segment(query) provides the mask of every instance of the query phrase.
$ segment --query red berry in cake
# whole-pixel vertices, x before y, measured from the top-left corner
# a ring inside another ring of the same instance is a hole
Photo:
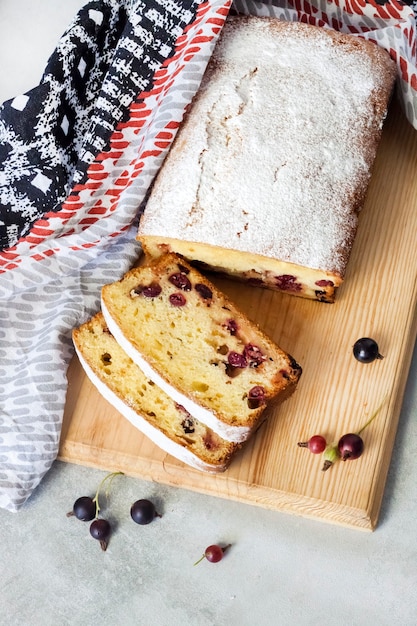
[[[259,347],[253,344],[247,344],[244,349],[243,353],[248,363],[249,367],[256,367],[266,360],[266,356],[264,355]]]
[[[175,404],[176,409],[184,416],[181,422],[181,427],[186,435],[191,435],[195,430],[195,421],[193,417],[182,405],[177,402]]]
[[[243,368],[247,367],[247,363],[246,359],[244,355],[234,351],[231,351],[228,356],[228,362],[232,367],[239,368]]]
[[[152,283],[148,286],[144,287],[142,291],[142,296],[150,298],[154,298],[160,295],[162,291],[162,289],[161,285],[155,282],[153,283]]]
[[[310,452],[314,454],[318,454],[323,453],[325,449],[327,444],[326,440],[323,436],[319,435],[313,435],[308,441],[302,442],[298,442],[298,447],[304,447],[308,448]]]
[[[182,272],[178,272],[171,275],[168,280],[176,287],[184,291],[191,291],[192,286],[190,281],[187,275]]]
[[[191,415],[181,404],[175,403],[176,408],[180,413],[184,415],[184,417],[181,422],[181,426],[185,434],[191,434],[195,432],[195,420]]]
[[[214,544],[207,547],[204,553],[194,564],[195,565],[199,564],[203,560],[205,559],[212,563],[216,563],[222,560],[226,551],[231,547],[231,543],[223,547],[217,544]]]
[[[184,295],[180,293],[174,293],[169,296],[169,300],[172,306],[179,307],[185,306],[186,302],[186,299]]]
[[[280,275],[275,278],[276,282],[278,288],[284,291],[292,292],[296,292],[301,291],[302,285],[297,282],[297,278],[292,275]]]
[[[160,295],[162,289],[160,285],[156,282],[152,282],[151,284],[145,286],[139,285],[130,291],[130,295],[132,298],[137,297],[141,295],[148,298],[154,298]]]
[[[265,401],[266,394],[265,390],[262,386],[258,385],[250,389],[248,393],[248,405],[250,409],[255,409],[260,407]]]
[[[316,281],[315,284],[320,287],[333,287],[334,285],[333,281],[324,279],[323,279]]]
[[[195,289],[200,296],[205,300],[209,300],[211,299],[213,295],[212,291],[209,287],[202,283],[196,283],[195,285]]]
[[[237,322],[233,319],[229,319],[225,325],[224,324],[225,327],[231,335],[236,335],[238,330],[238,326]]]

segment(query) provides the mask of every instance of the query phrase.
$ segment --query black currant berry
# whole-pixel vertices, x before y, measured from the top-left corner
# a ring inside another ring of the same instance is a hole
[[[374,339],[365,337],[357,340],[353,347],[353,352],[354,356],[359,362],[364,363],[371,363],[377,359],[381,359],[385,358],[379,353],[379,348],[377,343]]]
[[[100,542],[100,546],[104,552],[107,548],[108,542],[111,532],[111,528],[110,524],[107,520],[100,518],[93,521],[90,526],[90,533],[92,537]]]
[[[96,515],[96,504],[92,498],[87,496],[82,496],[84,497],[80,497],[74,502],[72,511],[67,514],[68,517],[74,515],[78,519],[82,521],[89,521],[93,520]]]
[[[130,513],[133,521],[140,525],[144,525],[148,524],[153,521],[155,517],[162,517],[156,512],[154,504],[150,501],[146,499],[140,499],[135,502],[131,507]]]

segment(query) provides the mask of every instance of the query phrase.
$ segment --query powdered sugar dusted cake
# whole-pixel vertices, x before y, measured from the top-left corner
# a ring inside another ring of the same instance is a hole
[[[169,254],[148,265],[132,269],[119,281],[106,285],[102,289],[102,312],[109,330],[122,348],[149,378],[200,422],[205,424],[225,439],[239,443],[246,441],[259,424],[265,410],[271,403],[285,400],[296,387],[302,369],[291,356],[280,348],[254,323],[247,318],[232,302],[198,271],[176,254]]]
[[[358,223],[358,212],[363,205],[396,73],[395,64],[384,50],[373,43],[328,29],[274,19],[248,16],[228,18],[200,88],[154,185],[139,226],[138,237],[147,255],[156,257],[168,251],[178,252],[191,261],[254,284],[328,302],[334,301],[335,289],[342,283]]]
[[[125,417],[163,450],[194,468],[211,473],[223,472],[229,465],[234,454],[240,449],[240,445],[226,441],[192,416],[180,405],[176,403],[151,381],[129,357],[115,340],[109,331],[101,313],[98,314],[73,331],[73,340],[81,365],[91,381],[102,395]]]

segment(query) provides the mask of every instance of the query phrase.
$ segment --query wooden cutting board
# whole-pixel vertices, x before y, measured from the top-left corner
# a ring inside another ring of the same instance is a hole
[[[394,101],[384,128],[383,137],[344,285],[339,289],[336,304],[319,303],[219,279],[214,281],[284,349],[291,353],[304,368],[297,392],[284,404],[271,412],[268,419],[237,456],[228,471],[218,476],[206,475],[183,464],[160,450],[132,426],[103,399],[85,376],[76,357],[71,363],[68,374],[69,383],[59,456],[61,460],[112,471],[118,469],[129,475],[252,504],[370,531],[376,526],[388,470],[407,377],[416,337],[417,217],[417,133],[406,120],[398,104]],[[359,460],[336,463],[328,472],[321,471],[322,457],[298,447],[296,443],[320,432],[329,442],[360,428],[384,399],[379,415],[364,432],[365,452]],[[376,338],[384,358],[367,365],[357,362],[352,355],[353,342],[364,335]]]

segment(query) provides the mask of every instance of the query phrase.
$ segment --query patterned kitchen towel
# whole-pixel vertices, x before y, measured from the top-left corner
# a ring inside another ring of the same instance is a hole
[[[15,511],[23,505],[55,460],[58,450],[67,385],[66,372],[72,352],[71,330],[98,309],[101,285],[119,279],[141,253],[135,238],[139,208],[181,121],[183,114],[198,86],[230,5],[222,0],[96,0],[85,5],[64,34],[49,61],[39,86],[5,103],[0,112],[0,428],[0,507]]]

